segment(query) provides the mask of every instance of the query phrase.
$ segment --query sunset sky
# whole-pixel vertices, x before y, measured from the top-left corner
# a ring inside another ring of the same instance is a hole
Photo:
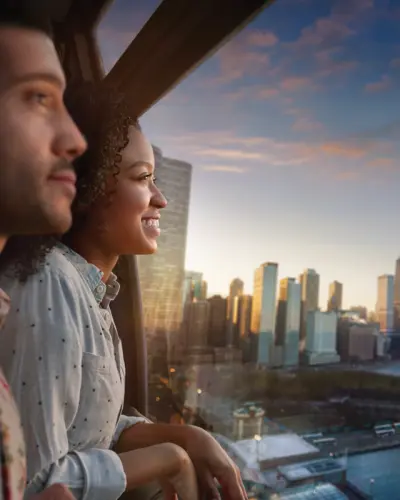
[[[378,274],[393,273],[396,258],[400,255],[400,29],[400,0],[277,0],[145,115],[141,122],[147,135],[166,155],[191,162],[194,168],[190,212],[186,268],[204,272],[211,293],[227,293],[230,280],[237,276],[244,280],[247,294],[252,292],[254,269],[264,261],[280,262],[280,277],[297,276],[306,267],[315,268],[321,276],[321,305],[326,306],[329,281],[338,280],[344,284],[344,305],[375,306]],[[99,42],[106,69],[110,68],[160,2],[152,0],[117,0],[98,29]]]

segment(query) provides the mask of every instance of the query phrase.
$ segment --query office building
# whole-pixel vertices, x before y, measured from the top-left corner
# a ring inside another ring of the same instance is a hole
[[[244,285],[243,281],[238,278],[235,278],[230,285],[229,295],[227,301],[227,345],[235,346],[233,318],[234,310],[234,302],[236,297],[243,295]]]
[[[185,305],[182,325],[183,333],[187,350],[203,348],[208,348],[208,341],[209,319],[210,305],[208,301],[196,301],[191,303],[187,302]]]
[[[242,340],[250,334],[251,330],[252,295],[241,295],[235,297],[234,301],[233,314],[233,329],[234,345],[238,346]]]
[[[217,295],[216,295],[208,299],[209,307],[208,343],[209,347],[226,347],[226,343],[227,303],[227,299]]]
[[[318,310],[319,306],[319,284],[320,278],[318,273],[313,269],[306,269],[299,277],[299,281],[301,285],[301,321],[300,332],[301,350],[304,350],[307,331],[307,324],[308,312]]]
[[[192,166],[188,163],[163,157],[160,149],[154,147],[155,161],[158,180],[158,185],[169,201],[168,205],[162,212],[160,223],[161,234],[158,240],[158,251],[153,255],[138,256],[138,261],[142,298],[144,327],[148,342],[149,368],[151,373],[151,358],[155,355],[167,359],[176,346],[178,340],[178,334],[182,320],[183,306],[182,302],[184,279],[184,268],[192,170]]]
[[[301,302],[301,285],[293,278],[285,278],[280,281],[278,306],[277,313],[276,336],[277,345],[282,346],[283,352],[283,366],[293,366],[298,365],[299,361],[300,320]]]
[[[195,298],[199,300],[205,300],[206,297],[202,298],[202,292],[203,274],[199,272],[193,271],[185,271],[184,279],[183,292],[183,305],[187,302],[192,302]]]
[[[393,331],[394,300],[394,275],[383,275],[378,277],[378,292],[376,312],[377,312],[381,332],[385,333],[389,333]]]
[[[339,362],[340,358],[337,353],[337,326],[338,318],[336,312],[322,312],[318,310],[308,312],[307,325],[307,330],[305,348],[305,354],[303,357],[306,363],[311,365],[333,363]]]
[[[251,321],[251,331],[257,335],[257,363],[264,365],[271,366],[273,358],[273,351],[275,343],[275,326],[276,304],[276,293],[278,270],[278,264],[274,263],[264,263],[255,271],[254,278],[254,284],[253,303]]]
[[[337,343],[338,353],[342,361],[370,361],[375,358],[376,344],[376,340],[379,332],[375,326],[369,324],[364,320],[353,317],[341,317],[338,322],[337,339]]]
[[[400,333],[400,258],[398,258],[396,262],[394,280],[394,312],[393,327],[396,333]]]
[[[342,309],[343,287],[342,283],[337,282],[339,281],[335,281],[329,285],[329,295],[327,307],[327,311],[338,311]]]

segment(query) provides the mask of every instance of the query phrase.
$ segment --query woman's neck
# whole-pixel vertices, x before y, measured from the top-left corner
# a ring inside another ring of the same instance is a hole
[[[98,267],[103,274],[103,281],[107,282],[113,269],[118,261],[119,256],[111,252],[106,250],[104,246],[100,242],[93,239],[88,235],[82,236],[77,234],[70,237],[65,243],[73,250],[82,256],[88,262]]]

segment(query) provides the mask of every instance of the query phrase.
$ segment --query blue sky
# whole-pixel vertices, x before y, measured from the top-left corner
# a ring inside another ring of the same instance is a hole
[[[227,293],[229,283],[236,275],[244,279],[247,293],[252,293],[254,268],[266,260],[280,263],[280,277],[297,276],[306,267],[315,268],[321,275],[320,305],[326,305],[329,281],[337,280],[344,283],[344,306],[360,304],[373,308],[376,301],[377,275],[394,272],[395,259],[400,255],[400,144],[400,0],[277,0],[147,113],[141,122],[151,141],[161,147],[165,155],[192,162],[194,168],[187,251],[187,268],[204,272],[211,293]],[[136,0],[134,10],[130,0],[115,1],[98,29],[99,42],[106,69],[110,68],[160,2],[152,0]]]

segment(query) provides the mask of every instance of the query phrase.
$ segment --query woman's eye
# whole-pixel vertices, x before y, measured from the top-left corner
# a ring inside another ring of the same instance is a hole
[[[151,180],[154,183],[156,179],[153,175],[154,174],[148,174],[140,178],[141,181],[147,181]]]

